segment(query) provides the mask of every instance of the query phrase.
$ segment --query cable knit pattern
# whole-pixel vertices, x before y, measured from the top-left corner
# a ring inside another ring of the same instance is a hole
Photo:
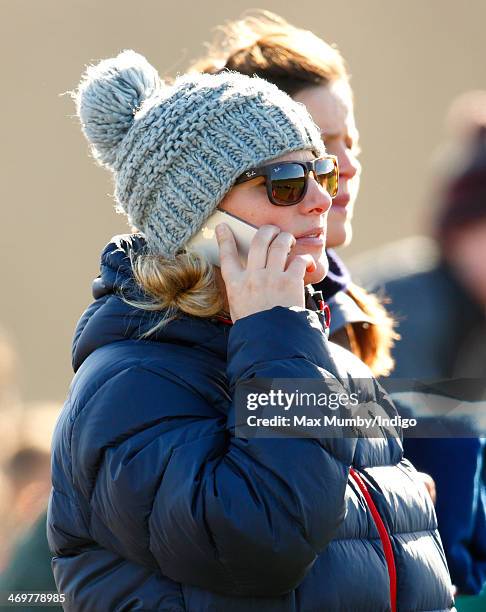
[[[228,72],[216,75],[194,74],[181,76],[171,85],[166,85],[143,56],[130,50],[88,68],[74,96],[83,131],[91,146],[95,159],[114,173],[117,208],[128,216],[130,222],[143,232],[152,251],[171,258],[200,228],[232,186],[239,175],[250,168],[294,150],[312,150],[319,156],[325,152],[318,129],[303,106],[263,79]]]

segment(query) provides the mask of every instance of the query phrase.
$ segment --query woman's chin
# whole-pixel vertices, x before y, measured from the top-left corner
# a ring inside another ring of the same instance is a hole
[[[338,218],[339,219],[329,217],[327,238],[327,242],[326,244],[327,248],[335,248],[349,245],[352,239],[352,224],[349,220]]]

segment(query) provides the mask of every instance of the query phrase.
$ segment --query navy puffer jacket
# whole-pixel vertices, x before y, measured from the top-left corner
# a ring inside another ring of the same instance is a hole
[[[307,309],[278,307],[243,318],[231,326],[216,320],[181,317],[147,340],[138,339],[154,322],[153,315],[130,306],[118,296],[122,286],[128,296],[133,286],[128,251],[143,246],[141,237],[122,237],[109,244],[102,256],[102,277],[95,282],[96,299],[81,318],[75,335],[73,356],[76,375],[54,433],[52,468],[53,487],[48,510],[48,536],[57,588],[66,595],[66,609],[93,612],[151,610],[178,612],[382,612],[394,609],[391,594],[396,574],[396,601],[399,612],[450,610],[453,606],[450,581],[431,503],[412,466],[403,457],[399,438],[354,439],[244,439],[235,437],[232,396],[236,383],[254,378],[299,378],[370,377],[368,369],[351,354],[327,341],[316,314]],[[389,414],[393,409],[372,380],[368,390],[369,400],[381,402]]]

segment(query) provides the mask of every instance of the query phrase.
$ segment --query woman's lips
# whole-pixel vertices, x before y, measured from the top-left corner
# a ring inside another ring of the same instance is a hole
[[[325,246],[326,240],[326,236],[325,232],[321,230],[314,235],[307,236],[303,236],[296,239],[296,246],[317,247],[321,247]]]
[[[349,204],[349,200],[351,199],[349,193],[341,193],[336,196],[332,202],[331,211],[335,206],[339,206],[343,208]]]
[[[333,199],[331,208],[330,213],[334,212],[338,212],[342,214],[346,214],[347,210],[346,208],[350,201],[350,197],[349,193],[344,193],[337,196]]]

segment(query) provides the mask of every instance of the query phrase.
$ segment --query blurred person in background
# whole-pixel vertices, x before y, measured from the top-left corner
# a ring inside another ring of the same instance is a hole
[[[416,237],[383,247],[357,258],[353,268],[358,278],[370,289],[381,291],[390,298],[390,311],[400,321],[399,332],[402,339],[394,348],[395,369],[393,373],[396,377],[414,379],[446,379],[473,378],[482,380],[486,390],[486,92],[470,92],[457,99],[450,110],[448,124],[452,139],[437,158],[434,213],[430,238]],[[486,503],[483,471],[484,441],[478,438],[405,439],[405,453],[418,468],[429,472],[436,482],[438,523],[453,581],[460,595],[477,595],[484,586],[486,578]],[[479,598],[458,598],[457,605],[460,610],[486,609],[486,596]]]
[[[11,491],[9,479],[3,469],[6,462],[18,447],[18,422],[21,408],[17,380],[17,357],[12,340],[4,328],[0,326],[0,573],[6,564],[10,548],[12,527],[9,501]]]
[[[5,491],[9,507],[8,523],[12,527],[9,536],[10,543],[5,565],[0,573],[0,592],[27,591],[33,592],[48,591],[57,591],[51,567],[51,558],[46,535],[46,508],[51,484],[50,477],[50,454],[41,448],[29,446],[18,449],[6,463],[4,467],[9,489]]]
[[[350,77],[345,61],[336,47],[330,45],[310,31],[295,27],[279,16],[268,11],[253,11],[242,18],[219,27],[206,55],[191,66],[191,70],[218,74],[229,69],[249,76],[256,75],[276,85],[295,100],[304,104],[321,131],[323,141],[328,152],[337,156],[340,170],[338,195],[334,199],[328,218],[327,251],[330,267],[328,275],[322,282],[314,284],[314,289],[321,292],[331,311],[330,338],[351,351],[364,361],[377,376],[388,374],[393,365],[389,350],[397,337],[393,330],[393,320],[376,297],[352,282],[348,271],[333,249],[348,245],[352,239],[352,220],[360,183],[361,166],[358,158],[360,151],[358,130],[356,126]]]
[[[51,484],[50,471],[50,444],[52,431],[60,408],[57,404],[41,402],[22,405],[18,413],[11,415],[11,430],[15,442],[12,448],[2,461],[0,467],[3,484],[1,521],[5,536],[2,542],[3,556],[0,571],[0,592],[20,591],[38,592],[43,591],[57,591],[51,567],[52,556],[49,550],[46,531],[46,511]],[[30,610],[29,606],[22,606],[22,610]]]
[[[51,555],[48,547],[46,531],[46,509],[51,486],[50,471],[50,443],[52,430],[59,411],[59,406],[47,403],[24,404],[20,400],[17,382],[17,357],[11,340],[3,330],[0,334],[0,592],[23,591],[56,591],[51,565]],[[31,608],[22,606],[23,611]]]
[[[10,492],[9,497],[9,511],[11,520],[10,537],[16,539],[32,526],[39,515],[45,508],[50,487],[50,456],[48,451],[35,446],[29,446],[20,445],[5,462],[3,466],[3,471],[8,483]]]

